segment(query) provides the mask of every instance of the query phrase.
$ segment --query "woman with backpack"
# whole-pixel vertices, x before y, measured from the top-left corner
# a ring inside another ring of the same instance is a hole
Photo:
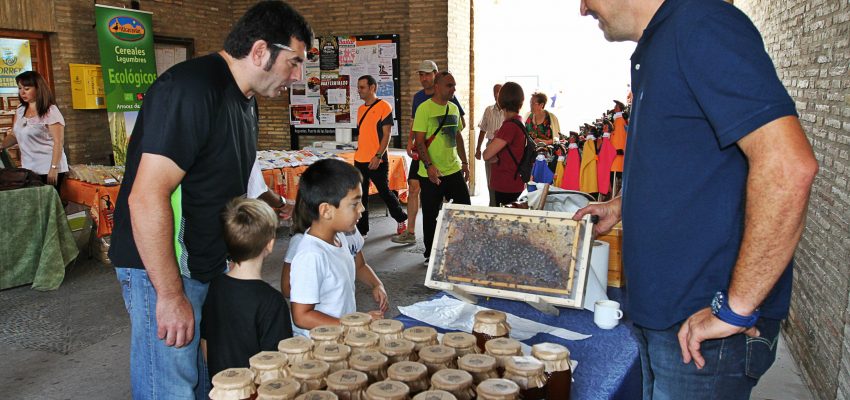
[[[524,94],[520,85],[514,82],[508,82],[503,85],[498,97],[498,104],[504,113],[504,121],[492,140],[487,146],[482,156],[485,161],[493,159],[498,160],[492,165],[491,180],[491,185],[494,189],[496,204],[503,205],[512,203],[516,201],[525,188],[525,182],[519,171],[524,154],[527,141],[527,135],[522,121],[518,114],[524,100]]]

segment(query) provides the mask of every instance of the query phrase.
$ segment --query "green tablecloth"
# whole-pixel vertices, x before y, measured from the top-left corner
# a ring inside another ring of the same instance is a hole
[[[66,266],[79,254],[59,197],[52,185],[14,190],[0,191],[0,289],[8,288],[32,283],[32,288],[38,290],[55,290],[60,286],[64,278]]]

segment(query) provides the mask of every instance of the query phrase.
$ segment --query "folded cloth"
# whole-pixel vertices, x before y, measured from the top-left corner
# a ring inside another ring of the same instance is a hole
[[[471,333],[476,312],[489,309],[464,302],[448,296],[443,297],[407,306],[398,307],[399,311],[404,315],[437,327],[449,330],[457,330]],[[511,337],[520,341],[529,339],[539,333],[545,333],[565,339],[574,341],[586,339],[591,336],[521,318],[511,314],[507,314],[507,321],[511,327]]]

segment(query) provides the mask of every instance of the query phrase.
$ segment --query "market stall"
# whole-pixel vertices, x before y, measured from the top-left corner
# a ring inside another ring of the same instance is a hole
[[[32,283],[32,288],[38,290],[56,290],[61,284],[65,275],[65,267],[79,254],[58,195],[52,185],[0,191],[0,215],[9,216],[3,220],[3,229],[0,229],[0,289],[8,288]]]
[[[290,200],[294,200],[297,194],[298,182],[300,177],[310,164],[320,159],[327,158],[336,158],[354,164],[354,152],[342,152],[320,151],[312,149],[310,150],[284,151],[258,151],[258,157],[263,175],[268,187]],[[399,197],[406,199],[407,189],[407,164],[404,158],[404,151],[389,149],[389,188],[399,192]],[[378,194],[374,184],[370,184],[369,195]]]

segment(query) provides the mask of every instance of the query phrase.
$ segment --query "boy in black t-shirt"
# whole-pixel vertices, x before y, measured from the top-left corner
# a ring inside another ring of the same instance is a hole
[[[229,203],[222,216],[224,236],[231,261],[229,271],[212,280],[203,308],[201,326],[202,346],[205,350],[210,377],[227,368],[248,367],[250,357],[262,351],[275,351],[280,340],[293,336],[289,310],[282,294],[261,279],[262,264],[265,257],[272,252],[278,220],[276,214],[267,204],[255,199],[236,198]]]

